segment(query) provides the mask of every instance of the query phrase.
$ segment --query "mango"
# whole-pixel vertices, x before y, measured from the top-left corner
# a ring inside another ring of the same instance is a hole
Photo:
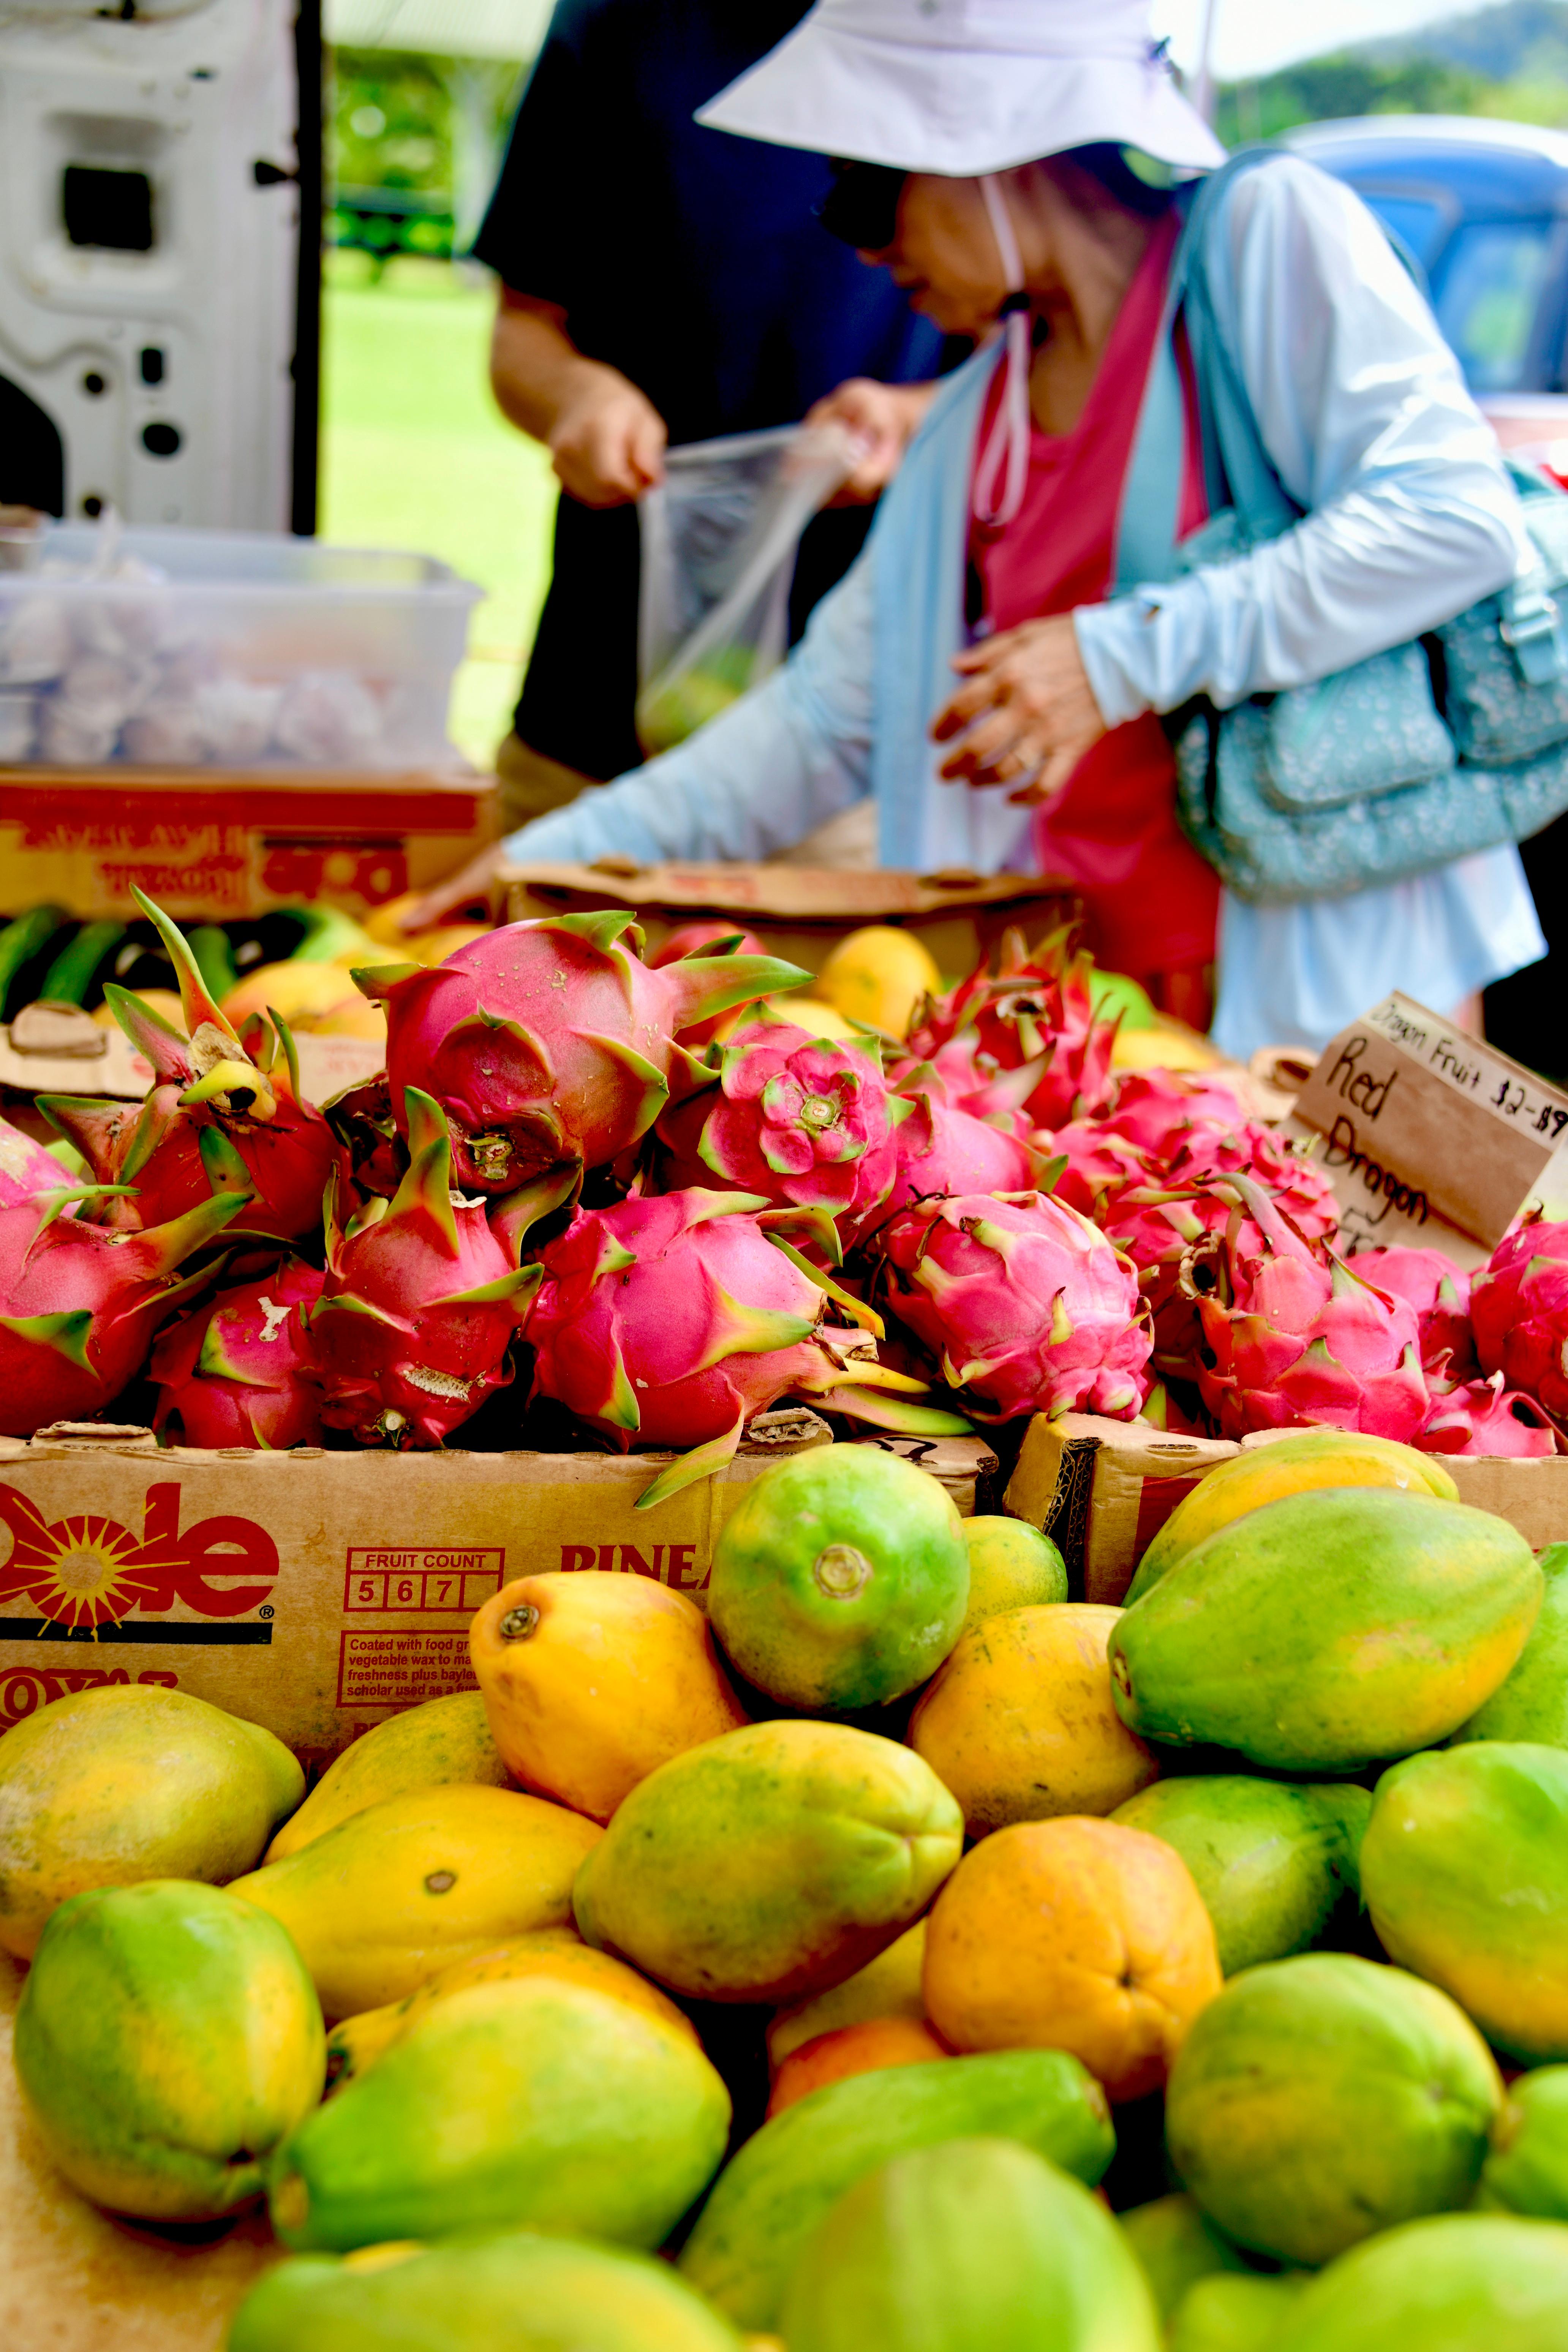
[[[1114,1700],[1124,1722],[1143,1738],[1181,1746],[1213,1742],[1272,1770],[1351,1774],[1373,1761],[1403,1756],[1447,1737],[1500,1685],[1520,1656],[1539,1609],[1544,1581],[1526,1542],[1505,1520],[1463,1506],[1403,1491],[1362,1487],[1302,1493],[1267,1504],[1209,1538],[1125,1610],[1110,1639]]]
[[[723,2154],[731,2110],[723,2082],[693,2041],[605,1992],[536,1976],[477,1984],[434,2003],[367,2072],[306,2118],[280,2149],[269,2174],[270,2217],[279,2238],[293,2250],[345,2250],[387,2240],[525,2224],[647,2248],[657,2246],[710,2179]]]
[[[1503,2117],[1494,2130],[1490,2152],[1483,2168],[1477,2206],[1568,2222],[1568,2065],[1543,2067],[1520,2076],[1510,2084]]]
[[[766,2032],[770,2066],[776,2071],[791,2052],[820,2035],[848,2025],[876,2020],[924,2021],[921,1989],[926,1928],[925,1919],[919,1920],[863,1968],[826,1991],[779,2007]]]
[[[1213,1927],[1185,1864],[1171,1846],[1142,1832],[1088,1817],[1068,1817],[1001,1830],[969,1853],[941,1892],[928,1925],[923,1990],[928,2020],[956,2051],[1041,2047],[1071,2051],[1102,2084],[1112,2101],[1137,2099],[1160,2088],[1191,2024],[1222,1986]]]
[[[1499,2216],[1462,2214],[1412,2221],[1355,2248],[1305,2285],[1267,2344],[1267,2352],[1561,2352],[1568,2338],[1568,2228]]]
[[[467,2239],[460,2245],[380,2245],[349,2256],[300,2255],[269,2271],[251,2291],[232,2321],[226,2352],[552,2352],[590,2341],[595,2352],[741,2352],[741,2337],[663,2263],[623,2250],[518,2231]]]
[[[1094,1604],[1061,1602],[1002,1612],[963,1636],[919,1700],[910,1723],[908,1740],[960,1802],[971,1839],[1016,1822],[1067,1814],[1106,1815],[1156,1778],[1160,1766],[1147,1746],[1124,1727],[1113,1705],[1106,1644],[1121,1611]]]
[[[360,2074],[435,2002],[473,1984],[542,1976],[579,1983],[626,2001],[701,2047],[700,2038],[683,2011],[653,1984],[626,1965],[585,1945],[573,1929],[555,1927],[512,1939],[472,1958],[453,1962],[425,1980],[400,2001],[341,2021],[327,2038],[328,2081],[336,2086]]]
[[[969,1601],[962,1631],[966,1635],[989,1618],[1008,1610],[1066,1601],[1068,1597],[1068,1575],[1059,1548],[1042,1532],[1020,1518],[981,1515],[963,1522],[971,1574]]]
[[[1241,2246],[1295,2264],[1321,2264],[1371,2233],[1422,2214],[1462,2207],[1474,2189],[1503,2097],[1500,2075],[1479,2033],[1453,2001],[1413,1975],[1348,1955],[1308,1954],[1253,1968],[1235,1979],[1196,2021],[1173,2067],[1166,2099],[1166,2145],[1176,2172],[1213,2221]]]
[[[1126,1598],[1131,1605],[1184,1558],[1235,1520],[1271,1502],[1302,1492],[1357,1486],[1378,1487],[1458,1501],[1458,1489],[1437,1458],[1393,1441],[1331,1428],[1310,1428],[1251,1446],[1205,1474],[1179,1503],[1146,1548]]]
[[[526,1788],[603,1823],[637,1783],[670,1758],[748,1721],[719,1664],[708,1622],[691,1600],[646,1577],[594,1570],[543,1573],[510,1582],[479,1611],[469,1628],[470,1656],[497,1747],[510,1770]]]
[[[836,1008],[849,1020],[863,1023],[900,1040],[907,1035],[922,1000],[942,991],[942,977],[923,942],[912,932],[889,926],[870,926],[848,934],[833,948],[812,986],[812,994]],[[792,1001],[790,1015],[809,1025],[805,1006],[796,1011]]]
[[[1239,2251],[1208,2221],[1192,2196],[1176,2192],[1121,2212],[1117,2218],[1148,2279],[1162,2319],[1167,2321],[1196,2281],[1218,2273],[1247,2273],[1250,2267]]]
[[[1568,2058],[1568,1750],[1534,1744],[1484,1741],[1407,1759],[1380,1779],[1362,1852],[1363,1894],[1379,1938],[1393,1958],[1453,1996],[1495,2045],[1529,2063]]]
[[[581,1869],[574,1895],[576,1923],[586,1942],[615,1953],[679,1993],[721,2000],[779,2002],[826,1989],[860,1969],[917,1918],[959,1858],[963,1820],[956,1803],[921,1759],[895,1742],[846,1726],[778,1720],[729,1733],[666,1763],[632,1790]]]
[[[1078,2062],[1062,2052],[1016,2050],[858,2075],[816,2091],[761,2127],[741,2147],[721,2173],[679,2259],[681,2273],[742,2329],[774,2328],[785,2289],[813,2233],[842,2195],[896,2155],[963,2136],[999,2137],[1022,2143],[1093,2188],[1110,2162],[1115,2143],[1102,2091]]]
[[[869,2020],[827,2032],[799,2046],[786,2057],[777,2071],[765,2114],[771,2118],[815,2090],[854,2075],[906,2064],[933,2063],[952,2053],[923,2021],[897,2018]]]
[[[834,2207],[800,2256],[784,2299],[780,2330],[792,2352],[1038,2352],[1045,2345],[1058,2352],[1161,2352],[1160,2332],[1148,2284],[1111,2217],[1084,2186],[1030,2149],[1005,2138],[969,2137],[910,2151],[861,2179]]]
[[[1183,1856],[1214,1925],[1221,1970],[1226,1978],[1249,1966],[1304,1950],[1319,1939],[1342,1905],[1359,1895],[1357,1856],[1373,1802],[1369,1792],[1353,1783],[1303,1785],[1222,1774],[1163,1780],[1134,1796],[1110,1816],[1113,1821],[1162,1838]]]
[[[1271,2352],[1279,2328],[1307,2280],[1301,2273],[1268,2276],[1214,2273],[1194,2284],[1173,2314],[1166,2337],[1168,2352]]]
[[[708,1599],[709,1618],[726,1654],[754,1685],[783,1705],[816,1711],[858,1709],[887,1703],[929,1678],[957,1641],[969,1601],[969,1566],[963,1521],[947,1490],[930,1473],[875,1446],[843,1444],[802,1453],[774,1465],[749,1486],[721,1533],[713,1555]]]
[[[275,1828],[301,1801],[305,1777],[289,1749],[261,1727],[175,1690],[151,1685],[110,1685],[66,1696],[44,1706],[0,1740],[0,1945],[18,1958],[31,1958],[48,1916],[68,1897],[90,1888],[172,1877],[222,1884],[255,1868]]]
[[[231,1892],[277,1917],[289,1931],[311,1974],[329,2020],[335,2020],[403,1998],[442,1966],[482,1953],[508,1937],[570,1923],[572,1889],[578,1867],[604,1833],[585,1818],[533,1797],[480,1785],[456,1784],[410,1791],[357,1811],[290,1856],[235,1882]]]
[[[82,2196],[118,2212],[163,2222],[208,2220],[232,2211],[258,2195],[268,2154],[320,2097],[324,2074],[324,2037],[317,1996],[288,1937],[272,1919],[200,1881],[149,1880],[133,1886],[86,1891],[59,1905],[44,1929],[16,2012],[15,2059],[22,2091],[55,2164]]]
[[[272,1841],[264,1859],[269,1864],[285,1859],[353,1814],[396,1795],[439,1785],[471,1783],[508,1788],[509,1774],[489,1727],[482,1692],[458,1693],[413,1707],[372,1727],[332,1761],[304,1801]]]
[[[1468,1721],[1451,1735],[1451,1745],[1486,1739],[1542,1744],[1568,1749],[1568,1543],[1551,1546],[1538,1556],[1545,1585],[1541,1611],[1520,1657],[1507,1677]]]

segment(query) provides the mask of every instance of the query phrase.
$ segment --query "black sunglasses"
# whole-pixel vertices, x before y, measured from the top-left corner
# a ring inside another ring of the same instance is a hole
[[[857,250],[882,253],[895,241],[899,204],[908,173],[868,163],[834,162],[835,183],[825,199],[813,210],[831,235]]]

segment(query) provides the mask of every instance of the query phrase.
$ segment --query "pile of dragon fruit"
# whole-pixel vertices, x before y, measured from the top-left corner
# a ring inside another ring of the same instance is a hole
[[[483,1412],[472,1442],[675,1450],[645,1505],[724,1464],[753,1418],[793,1398],[846,1423],[931,1435],[1079,1411],[1228,1435],[1320,1422],[1448,1453],[1546,1454],[1568,1410],[1568,1224],[1522,1226],[1472,1281],[1432,1250],[1338,1252],[1334,1195],[1313,1160],[1255,1118],[1220,1076],[1113,1069],[1114,1024],[1095,1017],[1088,962],[1064,933],[1031,953],[1010,937],[996,961],[921,1009],[910,1038],[814,1036],[803,973],[710,924],[673,937],[652,961],[623,912],[506,925],[430,968],[397,964],[354,974],[388,1015],[386,1073],[320,1109],[304,1100],[286,1023],[225,1019],[176,928],[146,901],[181,974],[184,1033],[121,989],[110,1000],[156,1079],[142,1105],[45,1098],[62,1146],[0,1131],[0,1432],[103,1416],[131,1390],[165,1442],[208,1447],[438,1446]]]

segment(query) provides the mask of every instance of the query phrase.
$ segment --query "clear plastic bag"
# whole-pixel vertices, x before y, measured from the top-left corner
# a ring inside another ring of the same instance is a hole
[[[788,599],[796,550],[804,529],[852,471],[857,455],[856,438],[841,426],[781,428],[678,447],[667,453],[665,482],[642,500],[637,732],[650,757],[684,740],[777,667],[786,651]]]

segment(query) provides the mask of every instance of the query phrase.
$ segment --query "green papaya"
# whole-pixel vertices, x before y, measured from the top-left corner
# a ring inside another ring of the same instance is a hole
[[[1478,2207],[1568,2222],[1568,2065],[1555,2065],[1525,2074],[1511,2083],[1503,2117],[1494,2131],[1491,2150],[1483,2168]]]
[[[1212,2220],[1242,2247],[1296,2264],[1321,2264],[1371,2232],[1420,2214],[1461,2207],[1474,2189],[1504,2095],[1496,2064],[1476,2029],[1451,2000],[1412,1975],[1347,1955],[1308,1954],[1258,1966],[1237,1977],[1196,2018],[1172,2069],[1166,2101],[1166,2147],[1177,2174]]]
[[[731,2108],[722,2080],[691,2039],[648,2013],[588,1987],[538,1976],[483,1981],[437,2002],[368,2069],[303,2121],[279,2151],[270,2172],[270,2214],[279,2237],[291,2249],[344,2251],[399,2238],[444,2236],[459,2230],[531,2226],[647,2248],[658,2245],[710,2179],[724,2151]]]
[[[1568,1749],[1568,1543],[1551,1546],[1538,1556],[1545,1584],[1541,1611],[1518,1662],[1501,1685],[1452,1736],[1450,1745],[1482,1740],[1536,1743]]]
[[[1304,1491],[1266,1505],[1226,1526],[1179,1561],[1121,1616],[1109,1643],[1113,1696],[1125,1723],[1142,1738],[1181,1746],[1216,1744],[1273,1770],[1345,1774],[1446,1738],[1500,1685],[1520,1656],[1539,1609],[1544,1582],[1525,1539],[1502,1518],[1422,1494],[1370,1486]]]
[[[1167,2352],[1272,2352],[1279,2326],[1306,2282],[1306,2273],[1289,2273],[1268,2276],[1215,2273],[1195,2282],[1178,2306],[1167,2330]]]
[[[229,1882],[254,1868],[276,1827],[304,1796],[304,1774],[289,1751],[268,1731],[193,1696],[157,1685],[109,1685],[64,1696],[43,1706],[0,1740],[0,1945],[18,1958],[30,1958],[50,1913],[68,1897],[89,1888],[166,1878]]]
[[[1217,2273],[1250,2273],[1251,2265],[1205,2214],[1191,2195],[1177,2192],[1123,2211],[1119,2216],[1119,2222],[1149,2279],[1162,2319],[1167,2322],[1190,2288],[1200,2279]]]
[[[954,2139],[901,2155],[861,2179],[838,2200],[801,2251],[784,2298],[779,2330],[792,2352],[1038,2352],[1043,2344],[1064,2352],[1161,2352],[1159,2326],[1149,2284],[1112,2218],[1080,2182],[1014,2140],[981,2137]]]
[[[719,2178],[679,2257],[688,2280],[743,2329],[773,2327],[784,2293],[806,2241],[839,2198],[875,2168],[903,2153],[958,2137],[1001,2137],[1021,2142],[1092,2187],[1104,2174],[1115,2147],[1105,2094],[1077,2059],[1057,2051],[1017,2050],[918,2063],[847,2078],[809,2094],[766,2123],[736,2152]]]
[[[1268,2352],[1562,2352],[1568,2340],[1568,2227],[1480,2213],[1415,2220],[1353,2249],[1305,2285],[1268,2344]]]
[[[963,1823],[959,1805],[927,1764],[904,1745],[850,1727],[817,1720],[760,1722],[709,1740],[658,1767],[627,1794],[578,1874],[573,1895],[577,1925],[585,1941],[627,1960],[680,1993],[721,2000],[780,2003],[830,1988],[861,1969],[918,1918],[961,1855]]]
[[[1372,1804],[1369,1792],[1354,1784],[1299,1785],[1223,1774],[1159,1781],[1131,1798],[1111,1814],[1111,1820],[1164,1839],[1186,1863],[1214,1924],[1221,1969],[1227,1978],[1245,1968],[1306,1949],[1321,1936],[1337,1906],[1358,1894],[1357,1853]]]
[[[115,2211],[158,2222],[206,2220],[232,2211],[259,2194],[267,2157],[321,2097],[325,2070],[324,2027],[312,1983],[283,1928],[266,1915],[201,1882],[157,1880],[78,1894],[55,1910],[43,1932],[16,2010],[14,2054],[22,2091],[56,2165],[83,2196]]]
[[[1568,1750],[1532,1743],[1480,1742],[1408,1758],[1381,1776],[1362,1851],[1363,1893],[1378,1937],[1392,1958],[1453,1995],[1493,2044],[1530,2063],[1568,2058]]]
[[[231,2324],[226,2352],[552,2352],[591,2343],[594,2352],[742,2352],[735,2330],[680,2281],[668,2265],[642,2253],[520,2231],[435,2245],[395,2244],[345,2256],[296,2255],[266,2273],[246,2298]]]

